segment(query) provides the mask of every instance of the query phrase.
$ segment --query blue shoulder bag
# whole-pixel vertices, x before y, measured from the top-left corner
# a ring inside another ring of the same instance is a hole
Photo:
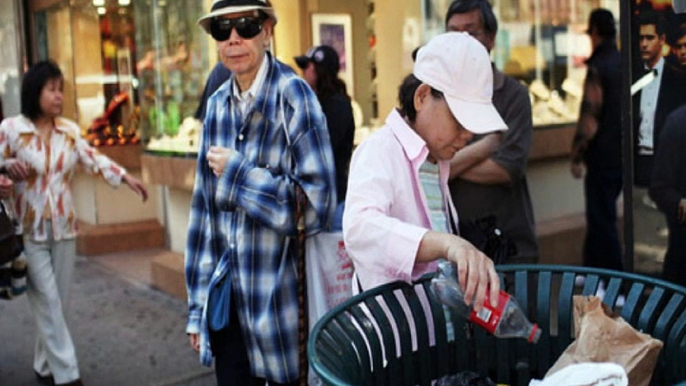
[[[209,290],[207,316],[208,322],[208,326],[211,331],[219,331],[229,326],[229,318],[231,302],[231,275],[227,271],[222,278]]]

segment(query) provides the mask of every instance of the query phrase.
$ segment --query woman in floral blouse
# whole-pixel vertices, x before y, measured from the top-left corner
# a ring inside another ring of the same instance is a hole
[[[76,253],[76,218],[70,184],[78,163],[93,174],[98,174],[114,187],[123,181],[145,201],[147,197],[147,191],[140,181],[128,174],[126,170],[92,148],[81,137],[77,124],[60,116],[63,104],[63,76],[58,66],[53,61],[44,61],[32,66],[24,77],[21,93],[21,114],[4,120],[0,125],[0,168],[5,169],[14,182],[15,209],[24,237],[28,271],[28,298],[38,330],[33,367],[38,377],[56,384],[82,385],[73,343],[64,319],[64,310],[68,303]]]

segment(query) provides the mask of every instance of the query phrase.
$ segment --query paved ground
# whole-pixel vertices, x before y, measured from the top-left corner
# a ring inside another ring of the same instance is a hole
[[[185,302],[131,280],[91,259],[79,258],[77,262],[68,322],[74,339],[82,377],[85,385],[110,386],[128,385],[175,386],[202,386],[215,384],[213,371],[198,364],[198,355],[189,348],[185,333],[186,307]],[[30,386],[39,385],[32,370],[32,356],[34,340],[34,327],[25,295],[13,301],[0,301],[0,386]]]
[[[662,268],[667,245],[667,230],[664,215],[654,207],[654,203],[647,198],[646,190],[635,188],[633,193],[635,254],[634,252],[634,270],[639,273],[660,277],[662,272]]]

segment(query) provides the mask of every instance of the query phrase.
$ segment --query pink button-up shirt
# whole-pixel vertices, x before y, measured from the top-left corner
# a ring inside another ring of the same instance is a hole
[[[415,263],[416,257],[421,240],[431,227],[428,203],[419,178],[419,168],[426,160],[429,152],[425,142],[404,120],[395,109],[389,115],[384,126],[369,137],[355,151],[351,161],[343,224],[344,241],[348,252],[354,262],[356,274],[364,290],[397,280],[412,281],[426,273],[436,271],[436,262],[426,263]],[[439,173],[440,185],[453,219],[457,222],[457,214],[448,193],[449,161],[439,162]]]
[[[54,240],[71,239],[76,236],[76,219],[70,185],[76,167],[79,163],[90,173],[99,174],[111,185],[118,186],[126,170],[91,147],[80,135],[80,130],[77,124],[65,118],[56,118],[48,145],[41,139],[32,121],[22,115],[5,119],[0,126],[0,165],[12,157],[27,163],[29,167],[29,176],[27,180],[15,183],[15,211],[20,221],[21,231],[36,241],[43,241],[47,239],[45,223],[49,218],[52,222]],[[47,208],[51,209],[49,214],[44,213]]]

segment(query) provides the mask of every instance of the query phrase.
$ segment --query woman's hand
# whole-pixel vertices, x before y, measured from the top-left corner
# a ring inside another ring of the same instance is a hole
[[[10,197],[13,191],[13,181],[9,178],[4,175],[0,174],[0,199],[4,199]]]
[[[497,305],[500,288],[500,281],[492,260],[466,240],[456,236],[451,235],[451,241],[447,248],[445,257],[450,261],[456,264],[459,283],[464,290],[464,299],[467,306],[473,301],[475,310],[479,312],[488,294],[492,305]],[[489,294],[485,293],[489,289]]]
[[[122,178],[123,180],[129,187],[133,191],[142,198],[143,202],[147,201],[148,194],[147,190],[144,185],[140,181],[129,174],[125,174]]]
[[[10,178],[15,181],[23,181],[29,177],[29,167],[25,162],[12,158],[5,160],[5,168]]]
[[[444,258],[456,265],[459,283],[464,292],[465,304],[473,303],[475,311],[480,311],[486,298],[486,291],[489,291],[490,302],[493,306],[497,305],[500,288],[500,281],[491,259],[466,240],[458,236],[442,232],[429,231],[424,236],[420,244],[416,260],[418,262],[428,262]]]

